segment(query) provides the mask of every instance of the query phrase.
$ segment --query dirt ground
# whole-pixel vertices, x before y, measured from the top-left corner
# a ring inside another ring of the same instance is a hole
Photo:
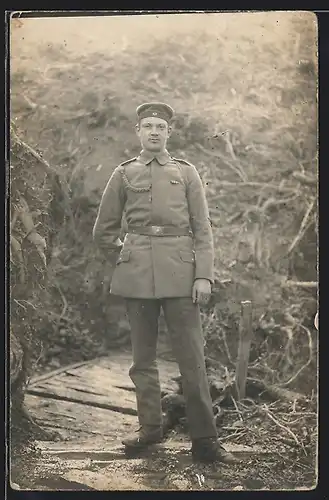
[[[102,450],[81,452],[78,459],[66,458],[60,458],[54,454],[41,453],[35,460],[33,470],[27,465],[25,480],[21,471],[19,482],[20,489],[35,490],[169,490],[308,490],[315,487],[314,471],[310,465],[299,463],[296,468],[296,461],[292,455],[280,455],[270,450],[259,450],[241,446],[239,452],[235,452],[238,447],[226,445],[227,450],[233,449],[241,462],[234,464],[220,464],[206,465],[194,464],[191,459],[187,437],[174,435],[165,444],[154,447],[139,457],[126,459],[121,446],[113,448],[113,444],[101,441]],[[93,450],[97,447],[97,440],[92,440]],[[61,443],[61,448],[70,447],[68,443]],[[12,481],[18,480],[12,473]],[[38,443],[43,446],[47,443]]]
[[[51,441],[36,441],[33,448],[13,463],[10,479],[22,489],[35,490],[218,490],[278,490],[311,489],[316,486],[316,463],[309,449],[298,447],[287,441],[287,430],[281,434],[272,420],[259,413],[256,404],[237,413],[234,408],[223,406],[221,422],[218,426],[219,438],[226,449],[234,454],[239,462],[229,465],[225,464],[201,465],[192,462],[188,432],[183,420],[171,430],[165,441],[134,457],[126,457],[120,439],[138,429],[133,388],[127,375],[130,357],[128,352],[116,352],[111,355],[74,367],[63,369],[46,378],[39,377],[28,387],[25,402],[36,422],[53,435]],[[159,360],[161,386],[168,394],[176,389],[171,377],[177,376],[177,365],[171,361]],[[268,405],[276,420],[288,419],[290,414],[289,407],[275,408],[276,402]],[[293,409],[294,420],[307,419],[307,413],[301,418],[301,408],[296,402]]]

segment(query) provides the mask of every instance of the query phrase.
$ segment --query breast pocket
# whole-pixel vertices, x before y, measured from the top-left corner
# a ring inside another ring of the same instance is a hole
[[[166,173],[166,177],[165,188],[167,198],[169,204],[173,203],[176,209],[176,203],[184,202],[186,195],[186,188],[184,180],[179,171],[173,170]]]

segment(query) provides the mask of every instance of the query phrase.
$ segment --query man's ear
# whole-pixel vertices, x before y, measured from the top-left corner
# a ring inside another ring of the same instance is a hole
[[[173,129],[173,127],[169,125],[168,128],[168,137],[170,137],[172,133]]]
[[[139,136],[140,130],[140,125],[138,122],[135,126],[135,131],[137,135],[138,136]]]

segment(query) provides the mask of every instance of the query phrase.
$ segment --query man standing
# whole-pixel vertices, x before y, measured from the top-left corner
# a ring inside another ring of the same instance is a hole
[[[123,163],[115,169],[104,190],[93,232],[94,239],[109,255],[115,250],[120,251],[111,282],[111,293],[125,298],[130,325],[133,361],[129,374],[136,388],[137,409],[140,426],[139,434],[122,441],[127,449],[142,449],[163,439],[161,393],[156,358],[159,313],[162,306],[173,349],[181,373],[193,457],[197,461],[212,462],[216,460],[230,462],[235,459],[218,444],[217,435],[205,366],[202,329],[199,305],[207,302],[210,296],[213,277],[213,239],[207,204],[201,180],[195,167],[184,160],[172,157],[165,148],[172,129],[173,109],[166,104],[154,102],[140,105],[137,109],[136,133],[141,143],[142,150],[139,156]],[[123,244],[119,238],[123,213],[127,222],[127,232]]]

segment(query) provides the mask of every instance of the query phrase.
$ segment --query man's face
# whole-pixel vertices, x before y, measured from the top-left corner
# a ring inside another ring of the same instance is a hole
[[[164,150],[166,146],[167,141],[171,133],[171,128],[166,121],[160,118],[154,117],[147,117],[141,119],[140,123],[136,125],[136,132],[140,140],[142,148],[149,151],[154,152],[158,152]]]

